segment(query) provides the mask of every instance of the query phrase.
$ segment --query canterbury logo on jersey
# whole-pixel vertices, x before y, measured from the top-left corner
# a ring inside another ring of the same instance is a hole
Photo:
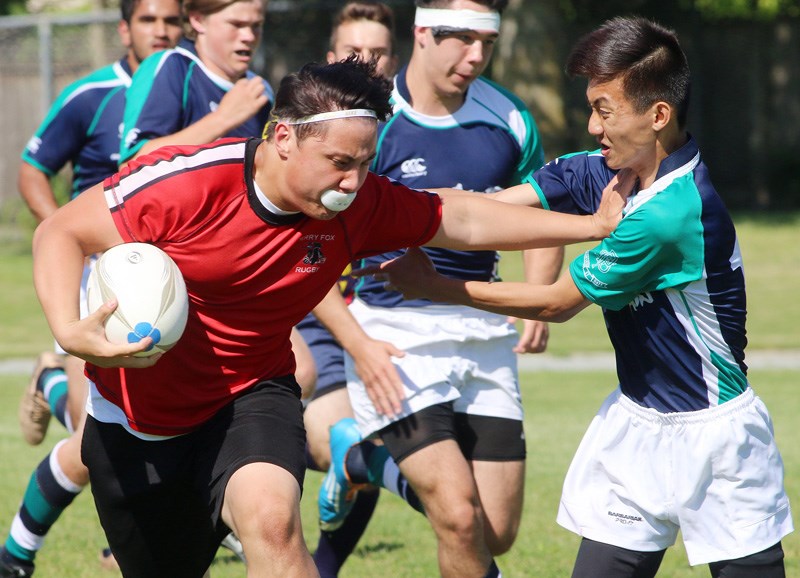
[[[130,148],[138,138],[141,131],[137,128],[133,128],[129,130],[125,138],[125,147]]]
[[[401,165],[402,178],[418,177],[427,175],[427,169],[424,158],[406,159]]]
[[[41,138],[34,136],[27,142],[26,149],[32,154],[36,154],[41,146],[42,142]]]

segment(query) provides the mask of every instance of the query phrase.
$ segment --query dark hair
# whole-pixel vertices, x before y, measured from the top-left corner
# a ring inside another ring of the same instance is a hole
[[[415,7],[431,8],[446,9],[452,4],[454,0],[415,0]],[[494,11],[501,13],[508,6],[508,0],[473,0],[475,3],[483,5]]]
[[[395,40],[395,22],[393,10],[388,6],[380,2],[368,0],[354,0],[344,5],[336,14],[333,18],[330,41],[330,47],[332,51],[335,47],[339,27],[344,24],[352,22],[365,21],[375,22],[384,26],[389,30],[392,49],[394,52]]]
[[[621,77],[623,91],[639,114],[656,102],[664,101],[676,108],[679,127],[685,126],[688,111],[690,90],[690,71],[686,57],[674,32],[644,18],[638,17],[617,17],[606,22],[599,28],[581,38],[574,47],[567,61],[566,71],[571,77],[582,76],[592,81],[604,83]]]
[[[141,1],[142,0],[121,0],[120,5],[121,15],[121,19],[129,24],[131,23],[131,20],[136,8]]]
[[[137,7],[138,7],[142,0],[121,0],[120,3],[121,15],[121,19],[130,25],[134,13]],[[183,0],[177,0],[179,7],[182,7]]]
[[[369,109],[375,111],[378,120],[386,120],[391,114],[392,110],[389,100],[392,88],[391,82],[376,72],[375,62],[364,62],[354,54],[343,60],[331,64],[309,63],[302,67],[298,72],[289,74],[281,80],[275,99],[275,105],[271,113],[271,121],[264,130],[264,137],[270,141],[274,133],[274,120],[295,120],[311,115],[333,111],[355,109]],[[319,122],[294,126],[298,140],[324,133],[326,123]]]

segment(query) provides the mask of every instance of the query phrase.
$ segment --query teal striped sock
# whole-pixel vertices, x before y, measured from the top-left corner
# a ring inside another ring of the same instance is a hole
[[[60,368],[45,368],[40,376],[37,385],[41,390],[50,407],[52,415],[65,427],[69,430],[67,422],[66,413],[68,386],[67,376],[64,370]]]

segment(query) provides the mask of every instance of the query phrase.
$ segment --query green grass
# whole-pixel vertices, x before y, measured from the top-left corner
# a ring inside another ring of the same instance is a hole
[[[556,525],[555,520],[562,481],[570,460],[586,427],[614,381],[611,372],[554,373],[523,373],[523,394],[527,413],[525,426],[528,446],[525,504],[519,536],[512,551],[498,560],[505,576],[555,578],[569,575],[579,538]],[[342,573],[342,578],[368,578],[384,575],[399,578],[431,577],[437,575],[434,538],[426,520],[394,496],[384,492],[366,533]],[[44,577],[79,578],[116,575],[99,571],[96,558],[105,541],[94,513],[90,492],[84,491],[54,526],[37,560],[37,575]],[[5,535],[32,470],[51,448],[63,431],[57,423],[43,445],[32,449],[22,441],[16,425],[16,404],[27,376],[0,376],[0,447],[5,467],[0,470],[0,534]],[[800,503],[800,446],[794,442],[793,424],[800,409],[800,396],[795,395],[799,372],[753,372],[752,379],[757,391],[771,409],[786,467],[787,488],[794,505]],[[309,471],[302,506],[304,526],[309,547],[313,550],[317,541],[315,498],[322,475]],[[680,542],[665,557],[660,576],[671,578],[707,577],[706,567],[689,568]],[[245,568],[228,552],[221,549],[212,568],[212,578],[243,577]],[[800,576],[800,536],[793,534],[784,539],[788,576]]]

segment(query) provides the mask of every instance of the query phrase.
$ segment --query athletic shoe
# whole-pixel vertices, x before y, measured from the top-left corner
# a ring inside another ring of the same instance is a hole
[[[59,356],[53,352],[44,352],[39,357],[27,388],[21,400],[18,413],[20,427],[24,440],[31,445],[39,445],[45,437],[51,417],[50,407],[44,396],[43,392],[38,389],[37,382],[43,370],[50,368],[64,368],[63,362]]]
[[[246,560],[244,552],[243,547],[240,541],[232,531],[222,540],[221,545],[235,554],[242,562],[246,564]]]
[[[340,527],[352,508],[357,492],[366,484],[352,484],[347,475],[345,461],[350,448],[361,441],[361,435],[353,418],[343,418],[330,428],[330,440],[331,464],[321,486],[318,496],[319,522],[322,531],[333,531]]]
[[[25,564],[15,561],[16,559],[9,555],[4,548],[0,548],[0,578],[28,578],[33,576],[34,568],[33,563]]]

